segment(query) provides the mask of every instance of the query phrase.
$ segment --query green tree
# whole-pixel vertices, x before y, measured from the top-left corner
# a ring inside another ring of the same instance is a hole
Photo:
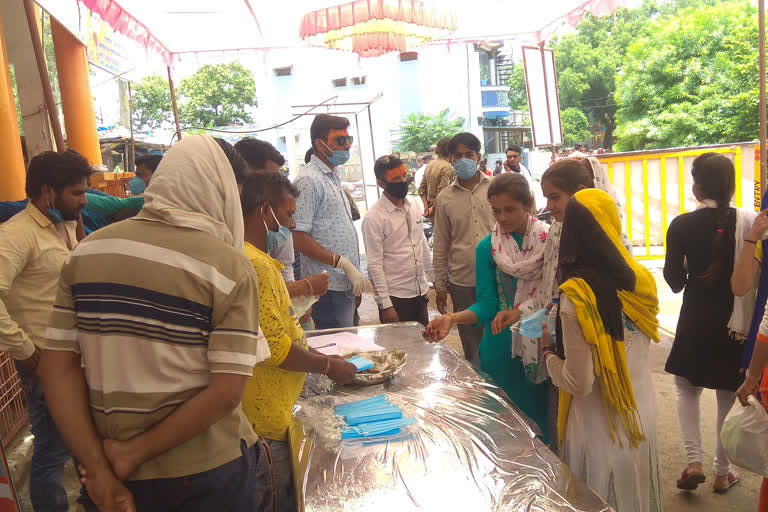
[[[254,78],[250,71],[237,62],[232,62],[227,64],[213,65],[206,65],[202,67],[191,77],[181,81],[179,91],[184,101],[181,107],[180,117],[182,122],[187,125],[208,127],[229,125],[240,119],[246,123],[252,120],[246,108],[256,105],[256,94]]]
[[[61,100],[61,95],[59,85],[53,41],[51,32],[50,17],[47,12],[43,11],[42,25],[43,31],[42,37],[47,68],[52,90],[56,104],[60,106]]]
[[[575,33],[566,35],[553,43],[558,79],[558,89],[561,108],[577,108],[586,114],[589,121],[598,127],[605,129],[604,147],[611,149],[614,136],[616,106],[613,99],[616,87],[616,78],[622,65],[627,48],[648,23],[648,20],[659,11],[653,0],[646,0],[641,7],[634,9],[619,8],[614,14],[598,18],[586,14]]]
[[[412,151],[417,152],[425,152],[441,138],[451,136],[461,131],[464,125],[464,118],[451,119],[449,109],[445,109],[435,116],[431,116],[423,113],[411,113],[402,126],[400,139],[397,145],[398,150],[402,152]]]
[[[13,95],[15,107],[17,115],[17,122],[20,133],[22,135],[24,134],[23,130],[23,126],[21,112],[20,104],[18,94],[18,90],[15,77],[15,70],[13,65],[10,65],[9,68],[10,75]]]
[[[747,2],[739,0],[720,3],[709,2],[684,9],[667,18],[656,20],[647,32],[633,43],[627,52],[625,64],[617,82],[616,100],[618,105],[617,119],[619,123],[617,148],[625,150],[697,145],[754,140],[758,134],[758,37],[756,8]]]
[[[508,79],[506,85],[511,88],[508,93],[509,105],[512,110],[528,111],[528,105],[524,66],[522,62],[515,65],[509,78]]]
[[[164,122],[172,122],[172,107],[168,80],[159,75],[151,75],[141,79],[140,83],[134,86],[132,93],[133,119],[139,127],[147,126],[150,128],[157,128]]]
[[[564,145],[571,146],[580,143],[586,143],[592,139],[592,135],[589,129],[589,122],[586,116],[580,109],[574,108],[567,108],[561,112],[561,120],[563,133]]]

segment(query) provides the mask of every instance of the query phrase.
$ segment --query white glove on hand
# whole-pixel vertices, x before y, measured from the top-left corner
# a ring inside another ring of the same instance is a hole
[[[342,270],[352,285],[353,294],[357,297],[362,295],[364,286],[364,278],[360,272],[349,260],[342,256],[340,256],[338,261],[336,267]]]

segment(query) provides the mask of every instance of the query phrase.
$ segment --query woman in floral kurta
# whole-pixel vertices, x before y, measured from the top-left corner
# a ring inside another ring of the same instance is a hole
[[[532,198],[530,190],[525,179],[518,174],[510,173],[495,177],[488,190],[488,198],[497,222],[492,233],[479,243],[476,252],[476,284],[477,302],[464,311],[437,317],[426,328],[424,336],[428,341],[439,341],[447,335],[454,324],[484,325],[484,336],[480,345],[481,367],[506,394],[517,407],[537,424],[543,434],[542,439],[548,443],[548,390],[546,368],[540,364],[539,339],[524,338],[513,326],[513,332],[508,329],[536,310],[537,289],[541,282],[544,247],[546,242],[548,226],[529,214]]]
[[[491,234],[478,244],[476,255],[476,282],[477,302],[468,309],[477,315],[478,324],[484,324],[484,335],[480,345],[480,356],[482,370],[490,375],[494,382],[506,392],[512,402],[537,424],[542,433],[542,441],[549,443],[548,380],[535,385],[527,376],[538,374],[538,367],[531,367],[534,363],[529,362],[526,369],[522,359],[511,357],[513,336],[521,336],[506,329],[495,335],[492,332],[491,323],[499,312],[513,310],[515,305],[513,303],[517,288],[517,279],[502,272],[494,261],[491,251]],[[522,250],[522,236],[518,234],[511,235]]]

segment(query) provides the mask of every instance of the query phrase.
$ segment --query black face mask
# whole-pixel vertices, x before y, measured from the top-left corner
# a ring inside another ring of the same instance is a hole
[[[385,191],[392,196],[398,199],[403,199],[408,195],[409,184],[406,182],[396,182],[390,183],[386,183]]]

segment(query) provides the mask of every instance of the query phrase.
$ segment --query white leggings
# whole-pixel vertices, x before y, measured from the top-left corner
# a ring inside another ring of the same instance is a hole
[[[700,427],[700,399],[703,388],[694,386],[685,377],[675,376],[675,382],[678,394],[678,415],[684,444],[689,464],[703,461],[702,443]],[[724,390],[716,390],[717,406],[716,451],[714,462],[714,473],[718,476],[724,476],[728,474],[731,468],[730,462],[720,440],[720,433],[724,420],[734,403],[736,396],[735,392]]]

